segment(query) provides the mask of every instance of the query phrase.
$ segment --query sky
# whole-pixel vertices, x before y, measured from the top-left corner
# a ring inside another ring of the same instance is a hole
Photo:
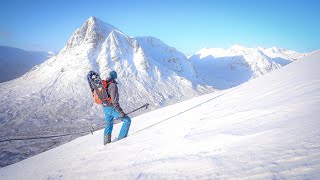
[[[54,51],[59,52],[64,46],[75,30],[80,27],[90,16],[94,16],[114,26],[129,36],[152,36],[158,38],[168,45],[174,47],[188,56],[203,48],[227,48],[235,44],[247,47],[277,47],[294,50],[300,52],[309,52],[320,48],[320,1],[311,0],[236,0],[148,0],[24,0],[1,0],[0,11],[0,46],[8,46],[20,48],[25,50],[46,51]]]

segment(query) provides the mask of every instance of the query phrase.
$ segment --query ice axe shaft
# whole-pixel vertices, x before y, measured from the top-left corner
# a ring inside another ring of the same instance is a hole
[[[132,113],[145,107],[146,107],[146,110],[148,108],[149,104],[147,103],[142,106],[128,113],[127,114],[127,115]]]

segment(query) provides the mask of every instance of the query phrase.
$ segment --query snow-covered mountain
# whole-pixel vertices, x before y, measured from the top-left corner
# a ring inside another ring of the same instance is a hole
[[[213,91],[212,87],[201,86],[193,67],[186,56],[155,38],[149,37],[130,37],[111,25],[107,24],[96,18],[90,17],[80,28],[76,30],[60,53],[41,64],[20,78],[0,84],[0,93],[1,97],[0,104],[0,137],[7,137],[44,135],[78,131],[90,129],[93,124],[102,125],[104,116],[101,106],[94,104],[86,77],[87,73],[91,70],[99,71],[104,79],[106,75],[112,69],[117,70],[120,95],[120,104],[126,112],[134,109],[146,103],[150,104],[150,110]],[[24,158],[38,153],[67,141],[75,137],[66,137],[50,141],[43,140],[33,141],[13,142],[0,147],[1,155],[1,166],[18,161]]]
[[[0,169],[0,179],[163,179],[317,179],[320,175],[320,129],[320,70],[320,50],[301,60],[296,61],[280,69],[231,89],[198,97],[142,115],[132,119],[132,127],[127,138],[104,146],[102,142],[102,131],[79,138],[71,142],[20,162]],[[113,136],[116,136],[120,128],[120,124],[114,128]]]
[[[94,104],[85,75],[91,70],[99,71],[104,79],[110,70],[117,70],[119,79],[120,103],[126,112],[130,111],[143,104],[147,103],[151,104],[149,111],[158,108],[210,92],[215,91],[214,87],[224,83],[227,88],[238,84],[227,78],[234,77],[234,72],[238,73],[241,83],[251,78],[243,78],[248,70],[248,65],[258,76],[281,66],[281,62],[272,62],[276,58],[283,58],[277,56],[279,50],[275,48],[265,53],[273,57],[270,62],[266,55],[262,57],[261,52],[243,50],[239,47],[233,47],[233,55],[236,59],[226,57],[224,62],[233,62],[232,71],[228,72],[229,65],[219,64],[209,69],[211,62],[206,66],[201,67],[206,61],[199,63],[194,57],[189,60],[186,56],[175,49],[166,45],[159,39],[151,37],[130,37],[118,29],[92,16],[78,29],[72,35],[63,49],[57,54],[19,78],[8,82],[0,83],[0,135],[1,139],[19,136],[25,137],[69,133],[87,130],[93,125],[101,126],[104,117],[101,106]],[[81,135],[77,135],[53,139],[45,139],[29,141],[16,141],[0,146],[0,167],[39,153],[68,141]],[[299,54],[289,51],[284,52],[293,59],[299,58]],[[246,57],[260,57],[259,61],[255,62],[254,58],[247,60]],[[215,77],[212,72],[219,72],[219,78]],[[270,65],[269,69],[264,69],[265,65]],[[240,59],[241,54],[246,54]],[[242,68],[240,72],[236,70]]]
[[[228,49],[216,48],[206,48],[202,49],[194,55],[189,58],[193,63],[195,67],[196,71],[203,80],[209,85],[211,85],[219,89],[225,89],[233,87],[241,84],[249,80],[254,78],[259,77],[269,72],[279,68],[305,56],[309,54],[305,53],[298,53],[294,51],[276,48],[277,47],[269,48],[249,48],[243,47],[239,45],[234,45]]]
[[[21,49],[10,47],[4,46],[0,46],[0,83],[2,82],[11,80],[20,77],[35,66],[42,63],[47,59],[55,55],[54,54],[53,52],[30,51],[26,51]]]

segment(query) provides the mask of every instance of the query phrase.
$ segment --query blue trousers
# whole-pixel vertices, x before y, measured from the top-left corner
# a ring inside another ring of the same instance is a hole
[[[116,118],[122,121],[123,122],[118,138],[119,140],[124,138],[127,137],[131,122],[131,119],[127,116],[123,118],[119,118],[120,116],[120,114],[116,111],[114,107],[110,106],[108,107],[103,107],[105,115],[106,126],[104,132],[104,136],[108,135],[106,134],[110,135],[112,134],[113,126],[114,122],[113,121],[114,118]]]

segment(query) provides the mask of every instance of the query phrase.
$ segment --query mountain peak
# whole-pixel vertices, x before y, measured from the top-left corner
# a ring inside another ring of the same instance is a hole
[[[93,22],[97,21],[98,18],[97,18],[93,16],[89,17],[90,18],[86,21],[90,21]]]
[[[106,28],[110,28],[114,29],[116,28],[111,25],[106,23],[98,18],[97,18],[93,16],[91,16],[90,18],[89,16],[89,20],[88,18],[83,25],[83,26],[86,25],[90,27],[92,26],[95,27]]]
[[[92,16],[87,20],[86,20],[82,26],[74,32],[72,36],[69,40],[67,44],[67,49],[68,49],[84,44],[91,44],[95,47],[96,47],[105,40],[108,35],[114,30],[116,30],[117,29],[113,26],[104,22],[97,18],[93,16]]]
[[[102,21],[101,20],[93,16],[90,17],[90,18],[86,20],[82,26],[86,26],[91,27],[92,25],[92,27],[98,24],[100,24],[98,23]]]

